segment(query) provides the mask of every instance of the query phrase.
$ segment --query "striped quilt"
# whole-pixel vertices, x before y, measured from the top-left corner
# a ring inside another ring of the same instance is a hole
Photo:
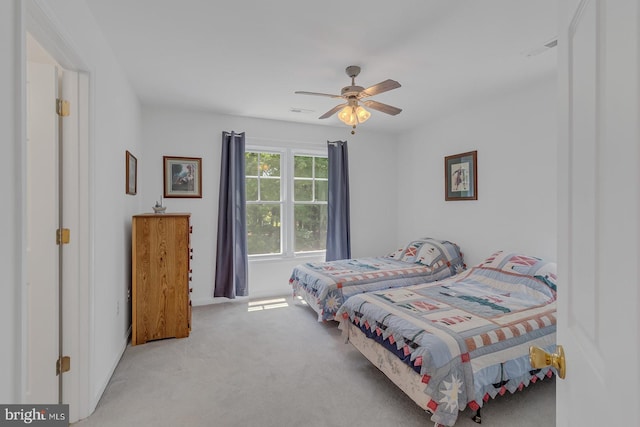
[[[319,321],[333,320],[338,309],[348,297],[360,293],[410,285],[444,279],[465,270],[463,257],[458,246],[452,242],[427,238],[411,241],[406,247],[386,256],[300,264],[294,268],[289,281],[293,289],[294,296],[302,296],[318,313]]]
[[[528,358],[529,345],[536,345],[551,351],[555,349],[556,311],[556,288],[542,277],[522,274],[515,271],[488,267],[474,267],[458,275],[441,281],[356,295],[348,299],[338,311],[337,316],[343,321],[349,321],[361,329],[368,337],[377,341],[400,358],[420,375],[425,386],[424,391],[430,398],[427,408],[433,415],[432,420],[441,425],[453,426],[459,413],[468,405],[473,409],[479,409],[488,398],[507,391],[514,392],[534,381],[553,374],[548,368],[538,371],[532,370]]]

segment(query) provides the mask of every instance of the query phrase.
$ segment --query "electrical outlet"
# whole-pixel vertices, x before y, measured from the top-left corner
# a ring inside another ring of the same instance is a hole
[[[128,289],[127,292],[127,302],[131,301],[131,289]]]

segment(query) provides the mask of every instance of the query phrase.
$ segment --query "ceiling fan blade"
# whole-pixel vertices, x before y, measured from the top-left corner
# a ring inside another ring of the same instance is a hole
[[[295,94],[311,95],[318,96],[322,96],[334,98],[343,98],[341,97],[343,96],[339,95],[330,94],[313,92],[301,91],[295,91]]]
[[[402,109],[386,104],[382,103],[372,100],[366,100],[361,102],[366,106],[379,111],[392,115],[396,115],[400,113]]]
[[[401,87],[401,84],[394,80],[388,79],[375,85],[369,87],[365,89],[360,93],[359,98],[368,96],[372,96],[394,89]]]
[[[327,118],[331,116],[337,112],[344,107],[348,105],[348,103],[345,103],[337,105],[330,110],[326,112],[326,113],[319,117],[319,119],[323,119]]]

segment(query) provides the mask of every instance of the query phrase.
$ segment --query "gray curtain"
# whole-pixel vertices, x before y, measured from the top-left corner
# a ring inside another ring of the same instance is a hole
[[[217,246],[214,297],[223,297],[232,298],[248,295],[248,259],[246,225],[245,164],[245,133],[222,132],[222,153],[218,218]]]
[[[350,208],[349,185],[348,156],[347,141],[342,141],[328,142],[328,218],[326,252],[326,261],[351,258],[350,235]]]

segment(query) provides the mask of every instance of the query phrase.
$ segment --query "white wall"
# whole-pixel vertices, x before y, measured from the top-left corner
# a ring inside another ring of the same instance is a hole
[[[193,264],[193,303],[197,305],[211,303],[214,284],[221,142],[222,131],[245,132],[248,144],[272,144],[275,140],[302,146],[326,148],[326,140],[347,140],[349,144],[352,242],[352,256],[372,256],[389,252],[395,247],[396,227],[395,209],[388,208],[395,205],[395,185],[390,178],[396,175],[396,150],[398,141],[384,134],[368,132],[364,125],[352,136],[349,128],[307,125],[257,119],[240,118],[199,111],[190,111],[147,106],[142,108],[144,152],[138,160],[141,169],[143,212],[150,212],[152,206],[162,193],[162,155],[201,157],[203,166],[203,199],[164,199],[168,211],[192,213],[194,259]],[[306,260],[250,262],[250,297],[288,294],[291,290],[288,281],[293,266]]]
[[[211,302],[214,269],[220,141],[222,130],[245,131],[249,138],[315,142],[342,139],[349,140],[351,176],[353,257],[379,255],[416,236],[431,235],[458,241],[472,265],[496,249],[511,249],[555,259],[556,210],[555,189],[555,76],[470,108],[466,108],[401,137],[369,133],[363,125],[353,137],[347,127],[314,126],[227,117],[208,113],[146,107],[141,110],[118,64],[82,0],[59,0],[45,3],[54,25],[82,60],[91,79],[91,262],[90,299],[91,311],[91,404],[95,406],[126,344],[130,315],[125,295],[130,283],[130,216],[149,209],[162,192],[162,154],[203,157],[203,200],[172,199],[166,203],[171,211],[192,211],[194,224],[194,301],[201,303]],[[0,170],[7,208],[0,210],[1,235],[0,260],[4,286],[0,286],[0,322],[4,330],[0,362],[0,402],[9,403],[20,401],[21,334],[22,236],[21,207],[23,203],[22,150],[23,97],[24,23],[21,0],[0,1],[0,110],[0,136],[7,161]],[[479,150],[479,200],[475,202],[443,202],[443,156],[474,149]],[[251,265],[251,286],[257,294],[290,293],[287,282],[291,265]],[[140,161],[138,197],[124,195],[125,150],[131,151]]]
[[[460,245],[468,266],[477,264],[496,250],[512,250],[556,261],[556,200],[557,102],[555,73],[550,73],[526,87],[511,88],[507,93],[497,93],[480,104],[467,106],[428,123],[408,134],[399,154],[398,193],[398,216],[403,218],[398,230],[399,245],[417,236],[428,235],[454,241]],[[478,201],[444,201],[444,156],[478,150]]]
[[[20,40],[20,8],[18,0],[0,2],[0,50],[3,56],[0,66],[0,139],[3,152],[4,164],[0,169],[0,180],[3,184],[3,198],[7,203],[0,211],[0,233],[3,237],[0,241],[0,269],[2,276],[0,287],[0,325],[2,325],[3,344],[0,352],[0,379],[0,402],[7,403],[19,401],[21,331],[20,316],[21,262],[21,207],[22,199],[21,182],[18,178],[21,164],[20,123],[21,113],[24,109],[20,87],[21,66],[19,60],[21,47]]]
[[[25,374],[20,365],[22,344],[19,337],[23,328],[20,297],[24,281],[22,265],[24,261],[22,241],[25,232],[21,217],[24,201],[23,148],[25,113],[23,67],[27,58],[24,41],[27,28],[27,5],[37,4],[58,44],[64,44],[63,52],[72,54],[65,58],[53,55],[56,60],[64,65],[75,60],[79,69],[88,73],[90,81],[90,153],[89,166],[91,251],[90,282],[82,285],[89,287],[90,300],[82,303],[90,306],[91,313],[89,325],[91,339],[87,364],[90,368],[89,406],[94,409],[127,343],[130,314],[126,299],[130,275],[130,216],[139,210],[139,197],[125,196],[125,149],[137,153],[140,146],[140,106],[111,50],[99,32],[91,14],[82,0],[36,1],[24,2],[13,0],[0,2],[0,49],[3,53],[0,69],[0,136],[7,161],[0,171],[5,188],[3,194],[11,208],[1,209],[3,233],[1,260],[4,277],[0,292],[0,323],[3,327],[5,345],[0,353],[0,361],[5,368],[0,371],[0,401],[4,403],[21,402],[21,379]],[[52,45],[51,40],[35,39],[46,48]]]

